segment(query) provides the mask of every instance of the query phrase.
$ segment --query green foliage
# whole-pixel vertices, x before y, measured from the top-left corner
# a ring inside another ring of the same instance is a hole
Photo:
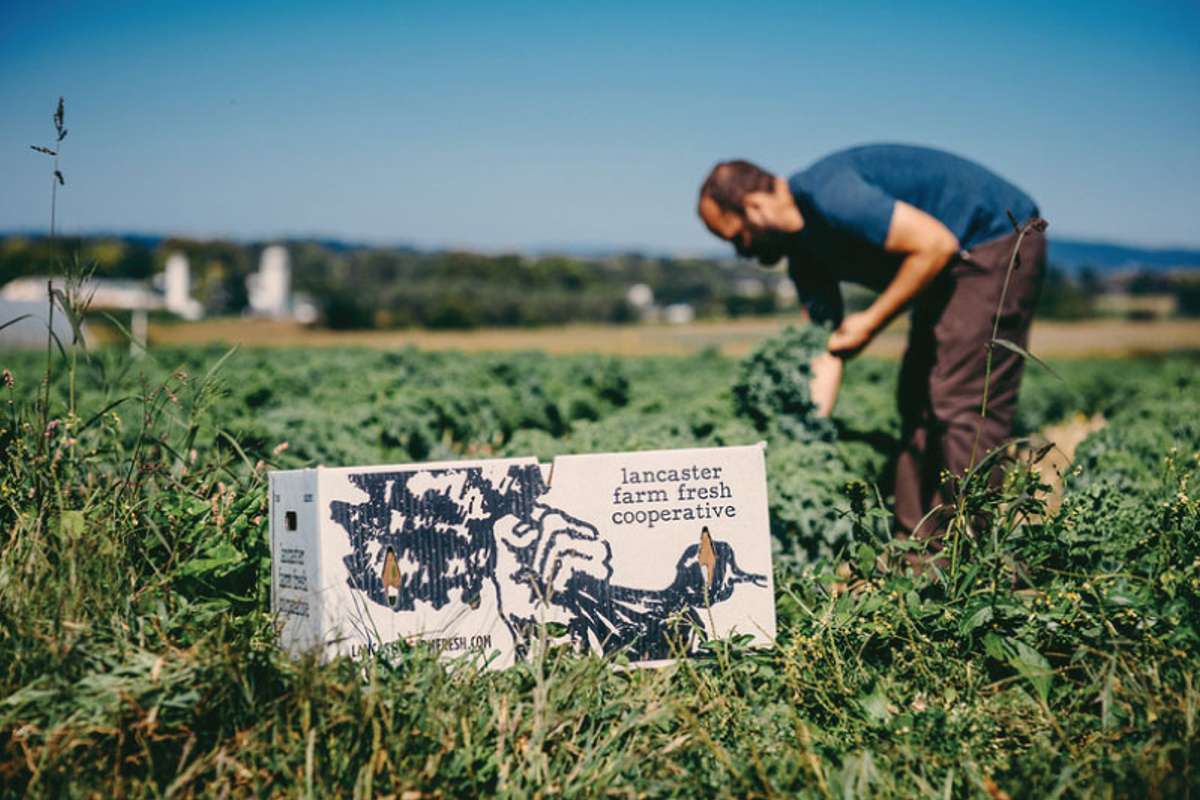
[[[743,362],[738,380],[732,388],[737,412],[751,420],[760,431],[774,433],[785,439],[806,440],[826,440],[832,437],[832,424],[815,416],[815,406],[809,387],[812,359],[824,352],[828,333],[823,328],[811,325],[800,328],[788,327],[781,334],[766,341]]]
[[[1051,267],[1047,272],[1039,295],[1036,315],[1040,319],[1080,319],[1094,316],[1097,292],[1092,288],[1073,280],[1061,270]]]
[[[901,568],[907,547],[891,540],[889,515],[875,485],[895,436],[894,364],[854,361],[833,423],[813,421],[801,364],[822,334],[801,329],[763,347],[741,364],[714,356],[633,360],[338,350],[156,350],[139,364],[114,351],[90,354],[54,368],[43,396],[44,360],[24,353],[8,356],[0,442],[0,796],[552,796],[1001,796],[1183,795],[1195,781],[1200,680],[1200,405],[1195,360],[1057,364],[1067,388],[1031,369],[1023,397],[1023,425],[1034,429],[1076,413],[1105,413],[1111,423],[1081,445],[1058,511],[1049,510],[1035,464],[1015,459],[997,491],[968,486],[963,565],[937,579]],[[752,652],[738,642],[713,643],[710,657],[659,670],[615,670],[602,660],[557,650],[503,673],[448,668],[417,650],[392,663],[292,660],[276,650],[269,614],[264,474],[270,466],[384,462],[428,458],[746,443],[766,439],[779,623],[776,648]]]

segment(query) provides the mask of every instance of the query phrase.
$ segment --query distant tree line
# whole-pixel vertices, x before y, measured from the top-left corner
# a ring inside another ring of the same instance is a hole
[[[1165,271],[1142,270],[1114,272],[1103,275],[1090,268],[1084,268],[1073,274],[1051,266],[1047,271],[1039,302],[1038,316],[1042,318],[1063,319],[1080,319],[1099,316],[1121,316],[1135,319],[1157,316],[1151,309],[1155,303],[1146,302],[1157,298],[1160,307],[1170,307],[1175,315],[1189,317],[1200,316],[1200,269],[1184,269]]]
[[[789,279],[782,270],[765,270],[747,262],[643,256],[635,253],[603,258],[519,255],[350,246],[338,242],[286,241],[291,260],[293,290],[307,294],[320,311],[320,324],[333,328],[467,328],[483,326],[531,326],[585,321],[622,323],[639,319],[646,311],[630,303],[629,288],[639,283],[650,287],[657,308],[686,303],[697,318],[773,314],[788,306],[787,294],[777,291]],[[0,285],[20,276],[51,273],[62,258],[75,256],[94,265],[97,277],[147,280],[160,273],[170,252],[185,253],[191,267],[192,293],[210,316],[241,314],[248,306],[246,277],[256,270],[264,244],[139,237],[59,238],[55,243],[42,237],[0,236]],[[1114,290],[1114,280],[1086,269],[1073,275],[1052,268],[1047,275],[1039,315],[1050,318],[1084,318],[1098,313],[1097,299]],[[1167,294],[1176,297],[1177,314],[1200,315],[1200,281],[1195,274],[1140,273],[1115,286],[1125,294]]]
[[[467,328],[479,326],[529,326],[584,321],[625,322],[637,320],[642,311],[630,303],[629,287],[641,283],[651,288],[655,305],[688,304],[699,317],[773,313],[780,307],[774,287],[787,276],[744,265],[702,260],[681,260],[630,255],[599,260],[588,260],[553,256],[536,258],[448,251],[431,253],[405,250],[359,250],[334,254],[319,245],[307,244],[291,247],[298,286],[321,298],[325,320],[330,327],[394,327]]]
[[[292,289],[306,294],[321,311],[321,323],[334,329],[403,327],[464,328],[483,326],[531,326],[581,321],[624,322],[638,320],[644,311],[630,302],[629,288],[639,283],[650,287],[655,307],[687,303],[697,317],[759,315],[777,312],[783,304],[775,289],[788,279],[784,273],[737,262],[696,259],[651,258],[633,254],[597,259],[554,256],[490,255],[470,252],[358,247],[311,241],[286,242],[292,265]],[[24,275],[45,274],[66,254],[78,253],[81,260],[95,263],[97,277],[146,280],[161,272],[169,254],[178,251],[189,257],[193,294],[211,315],[239,314],[247,307],[246,277],[257,269],[263,245],[181,239],[95,238],[57,240],[11,236],[0,239],[0,284]]]

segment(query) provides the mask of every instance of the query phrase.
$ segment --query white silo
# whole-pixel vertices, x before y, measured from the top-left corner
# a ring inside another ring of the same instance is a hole
[[[190,297],[190,269],[187,256],[180,252],[174,252],[167,259],[164,278],[165,306],[167,310],[189,320],[199,319],[203,312],[202,305]]]
[[[275,317],[287,316],[290,310],[290,262],[288,251],[283,246],[275,245],[263,249],[258,272],[247,279],[250,307],[254,313]]]

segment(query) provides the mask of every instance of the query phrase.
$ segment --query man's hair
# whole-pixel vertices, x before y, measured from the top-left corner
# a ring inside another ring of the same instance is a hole
[[[744,195],[754,192],[771,191],[774,185],[774,176],[753,163],[743,160],[733,160],[719,163],[712,169],[700,190],[700,198],[709,197],[724,211],[744,212]]]

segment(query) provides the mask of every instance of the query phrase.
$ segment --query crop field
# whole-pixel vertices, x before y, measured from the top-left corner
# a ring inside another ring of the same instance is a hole
[[[1187,353],[1121,360],[1052,360],[1053,374],[1031,363],[1022,395],[1017,443],[1001,455],[1006,477],[999,489],[966,481],[951,536],[962,556],[941,572],[914,575],[902,565],[907,546],[891,538],[886,466],[898,434],[894,362],[870,357],[852,361],[833,421],[812,417],[804,358],[823,344],[817,329],[776,332],[745,355],[616,356],[433,352],[412,349],[156,347],[139,360],[117,349],[4,354],[0,446],[0,796],[322,796],[407,798],[498,795],[520,797],[1187,797],[1200,769],[1200,359]],[[740,444],[766,439],[779,637],[771,649],[751,650],[738,641],[711,643],[707,656],[655,670],[627,669],[559,647],[504,672],[447,667],[419,648],[388,661],[291,659],[276,649],[270,612],[265,472],[272,468]]]

